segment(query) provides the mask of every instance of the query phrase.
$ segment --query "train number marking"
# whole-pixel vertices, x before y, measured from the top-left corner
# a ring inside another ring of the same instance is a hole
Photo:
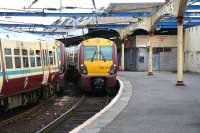
[[[28,77],[26,77],[24,83],[24,87],[25,89],[28,83]]]

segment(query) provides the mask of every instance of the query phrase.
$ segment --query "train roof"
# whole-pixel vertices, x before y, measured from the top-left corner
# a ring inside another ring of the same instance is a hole
[[[0,27],[0,38],[5,39],[15,40],[24,41],[32,41],[30,42],[37,41],[35,42],[42,41],[48,41],[46,42],[53,41],[49,39],[42,36],[37,35],[26,32],[20,31],[15,31],[11,29],[7,29],[3,27]]]
[[[98,43],[102,43],[113,44],[114,42],[108,39],[102,38],[91,38],[86,40],[85,40],[82,42],[80,43],[87,44],[91,44],[97,42]]]

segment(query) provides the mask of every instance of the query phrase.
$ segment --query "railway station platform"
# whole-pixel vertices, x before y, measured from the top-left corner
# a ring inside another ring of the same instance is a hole
[[[100,126],[102,128],[95,131],[102,133],[200,133],[200,98],[199,96],[200,92],[200,88],[199,84],[200,80],[200,75],[191,73],[185,73],[185,80],[186,86],[175,86],[176,80],[176,73],[164,72],[156,73],[152,76],[147,76],[147,74],[143,72],[119,72],[119,77],[123,78],[123,81],[131,83],[131,96],[129,93],[125,92],[127,96],[123,96],[119,98],[119,102],[124,101],[127,105],[112,121],[107,123],[104,127],[100,124],[105,124],[106,119],[110,119],[109,116],[112,117],[112,114],[119,109],[115,109],[115,111],[108,112],[104,113],[105,117],[100,118],[100,122],[96,126],[94,123],[91,125],[95,125],[97,130]],[[82,130],[81,132],[95,132],[94,128],[89,127],[89,129]],[[117,108],[121,109],[121,106],[117,106]],[[125,82],[124,89],[127,87]],[[122,106],[124,105],[120,103]]]

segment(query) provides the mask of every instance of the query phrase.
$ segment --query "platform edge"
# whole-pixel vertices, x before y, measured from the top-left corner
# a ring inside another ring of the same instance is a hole
[[[103,109],[98,113],[92,117],[76,128],[73,130],[69,132],[72,133],[97,133],[101,131],[101,129],[107,125],[114,120],[115,116],[116,118],[118,114],[123,111],[123,109],[127,106],[130,99],[132,95],[132,87],[131,82],[121,77],[118,77],[119,82],[120,84],[120,88],[118,93],[112,101]]]

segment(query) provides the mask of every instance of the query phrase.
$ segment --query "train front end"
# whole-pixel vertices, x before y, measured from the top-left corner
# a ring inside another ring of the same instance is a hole
[[[81,88],[82,88],[87,91],[90,91],[95,90],[93,91],[100,90],[113,91],[116,87],[117,82],[116,78],[117,72],[117,52],[115,44],[111,41],[106,39],[98,38],[93,38],[95,39],[90,39],[83,42],[82,43],[80,48],[79,63],[79,68],[81,75],[80,84]]]

